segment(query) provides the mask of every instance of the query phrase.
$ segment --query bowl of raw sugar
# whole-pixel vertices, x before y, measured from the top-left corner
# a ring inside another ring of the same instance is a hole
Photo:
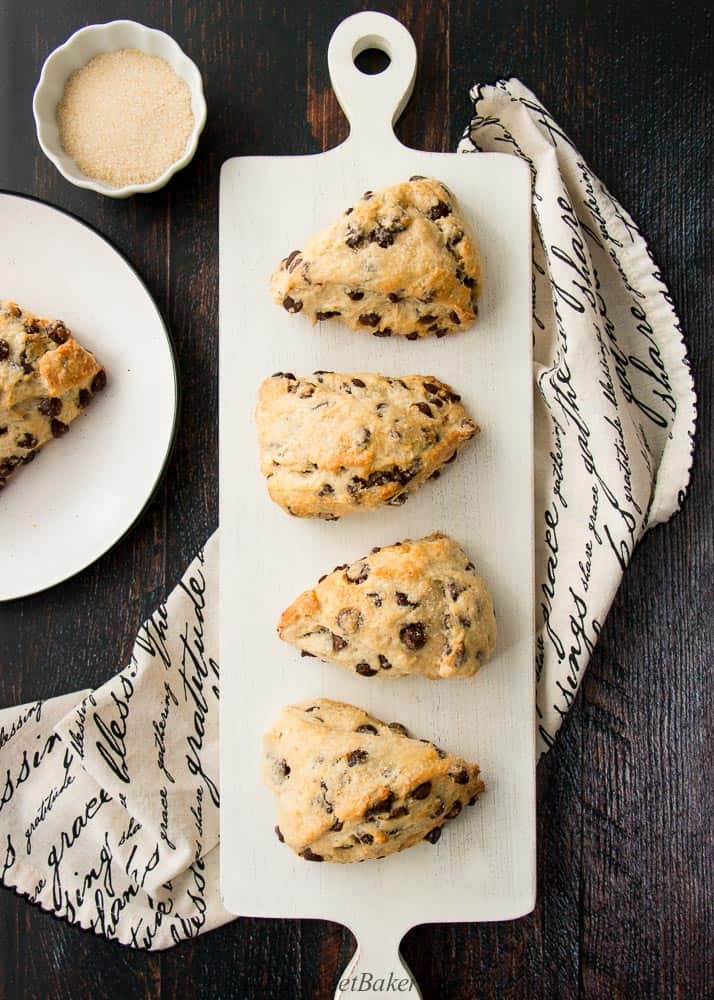
[[[38,140],[43,152],[69,182],[116,199],[159,189],[192,159],[206,120],[206,107],[200,71],[168,34],[126,19],[81,28],[46,58],[34,95],[33,108]]]

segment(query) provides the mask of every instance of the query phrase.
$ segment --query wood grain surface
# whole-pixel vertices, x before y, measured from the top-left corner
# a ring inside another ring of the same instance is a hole
[[[404,142],[423,149],[453,150],[469,115],[469,85],[517,74],[550,107],[603,180],[640,223],[674,295],[686,335],[699,394],[699,432],[690,494],[683,511],[669,525],[654,529],[637,549],[575,704],[555,746],[539,767],[539,889],[537,910],[522,921],[491,925],[424,926],[409,932],[402,949],[428,1000],[466,998],[703,998],[713,996],[714,917],[712,608],[714,529],[712,511],[712,317],[714,313],[711,136],[714,119],[714,26],[711,8],[657,0],[562,2],[555,0],[380,2],[379,8],[402,19],[414,35],[421,58],[414,96],[397,129]],[[177,447],[167,475],[147,513],[119,546],[73,580],[40,595],[0,606],[0,706],[98,685],[126,661],[136,629],[217,524],[217,199],[219,165],[235,153],[311,153],[338,143],[347,131],[329,84],[325,50],[332,30],[344,16],[370,4],[251,0],[148,0],[45,3],[0,0],[0,187],[42,196],[93,223],[126,253],[146,280],[171,325],[180,367],[183,402]],[[43,157],[35,141],[30,100],[44,56],[80,25],[127,16],[171,32],[203,71],[210,111],[195,161],[158,194],[115,202],[69,186]],[[318,922],[241,920],[164,954],[137,953],[78,931],[0,889],[0,998],[329,998],[354,946],[351,935],[339,926]]]

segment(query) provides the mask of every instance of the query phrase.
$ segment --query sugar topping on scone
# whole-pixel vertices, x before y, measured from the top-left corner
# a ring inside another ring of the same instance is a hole
[[[446,535],[437,533],[417,541],[407,540],[388,547],[375,548],[368,556],[338,567],[301,595],[281,614],[278,626],[279,637],[309,655],[341,666],[367,678],[391,679],[414,673],[433,679],[471,676],[486,662],[495,649],[497,631],[492,599],[487,586],[462,548]]]
[[[305,860],[346,863],[384,857],[426,841],[434,845],[439,840],[444,824],[460,815],[465,806],[473,805],[484,788],[478,765],[449,754],[431,742],[412,738],[400,723],[387,724],[359,708],[322,698],[285,708],[265,738],[264,780],[276,796],[277,818],[276,835]]]
[[[401,335],[413,340],[430,335],[438,337],[467,328],[476,317],[480,283],[480,267],[477,252],[451,192],[440,181],[415,175],[411,179],[376,192],[368,191],[331,226],[308,241],[303,249],[290,252],[270,279],[273,300],[289,312],[307,314],[314,322],[336,318],[356,330],[382,337]]]
[[[458,448],[479,431],[454,389],[432,376],[412,375],[393,377],[363,372],[351,374],[319,371],[307,376],[279,373],[261,383],[256,414],[261,454],[261,471],[266,478],[271,498],[290,514],[301,517],[319,517],[331,520],[352,512],[368,511],[384,503],[399,504],[455,457]]]
[[[0,300],[0,490],[4,487],[11,474],[22,465],[29,463],[47,442],[64,435],[72,422],[87,407],[93,396],[106,385],[106,373],[93,354],[79,344],[62,321],[37,317],[12,301]]]

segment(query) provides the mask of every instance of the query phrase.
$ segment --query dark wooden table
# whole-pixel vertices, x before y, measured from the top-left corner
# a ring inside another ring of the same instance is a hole
[[[409,933],[402,948],[427,998],[704,998],[714,991],[714,906],[712,686],[712,334],[713,302],[711,130],[714,125],[713,14],[701,0],[687,7],[653,0],[577,3],[416,0],[378,5],[406,22],[417,42],[421,62],[414,96],[397,130],[405,143],[426,149],[453,150],[469,115],[470,84],[516,74],[552,109],[604,181],[641,224],[678,304],[699,391],[699,435],[691,492],[683,512],[668,526],[655,529],[638,548],[581,689],[555,748],[539,766],[539,889],[537,910],[521,921],[492,925],[423,926]],[[163,484],[148,511],[118,547],[74,579],[42,595],[0,606],[0,706],[100,684],[126,660],[136,628],[217,524],[217,198],[219,165],[234,153],[307,153],[335,145],[347,133],[326,74],[326,47],[333,27],[362,4],[249,0],[38,3],[0,0],[0,187],[38,195],[85,217],[123,249],[144,277],[172,326],[181,373],[183,407],[176,451]],[[35,141],[30,100],[43,58],[77,27],[125,15],[174,34],[203,71],[210,114],[195,162],[156,195],[117,202],[69,186],[43,157]],[[349,932],[327,923],[243,920],[163,954],[136,953],[76,930],[0,889],[0,998],[329,998],[353,947]]]

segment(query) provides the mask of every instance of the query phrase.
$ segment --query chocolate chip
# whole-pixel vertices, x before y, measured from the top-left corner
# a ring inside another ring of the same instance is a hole
[[[21,458],[18,456],[9,456],[0,463],[0,476],[6,476],[16,468],[21,462]]]
[[[444,812],[445,806],[443,799],[439,798],[436,805],[430,814],[430,818],[437,818],[441,816]]]
[[[477,794],[472,796],[469,800],[467,804],[469,806],[474,806],[477,800],[478,796]]]
[[[463,275],[465,276],[461,279],[463,284],[467,287],[471,289],[476,286],[476,280],[472,277],[468,275]]]
[[[424,839],[432,844],[436,844],[440,838],[441,834],[441,827],[434,827],[430,832],[426,834]]]
[[[283,260],[283,267],[291,273],[300,262],[300,258],[301,250],[294,250]]]
[[[285,310],[291,313],[297,313],[303,308],[303,301],[294,299],[290,296],[286,295],[283,300],[282,305]]]
[[[347,290],[347,296],[353,301],[361,301],[364,297],[364,292],[357,290]]]
[[[392,665],[388,659],[382,654],[379,654],[379,659],[380,667],[385,670],[392,669]]]
[[[353,565],[348,568],[345,575],[348,581],[355,584],[361,584],[366,581],[369,575],[369,567],[367,563],[359,563]]]
[[[359,630],[364,622],[363,616],[358,609],[352,607],[348,607],[340,610],[336,618],[337,624],[340,629],[349,633],[353,633]]]
[[[366,383],[361,379],[356,377],[351,379],[353,385],[360,388],[366,388]]]
[[[398,722],[392,722],[388,724],[388,728],[394,732],[404,736],[408,738],[409,734],[408,729],[402,724]]]
[[[422,175],[412,175],[409,179],[410,182],[413,182],[422,180],[427,179]]]
[[[376,735],[378,731],[376,727],[371,724],[367,723],[361,725],[357,727],[356,732],[361,733],[368,733]]]
[[[426,799],[431,792],[432,785],[430,781],[426,781],[417,786],[410,792],[410,797],[420,800]]]
[[[366,750],[360,748],[349,752],[347,756],[347,763],[349,767],[352,767],[362,763],[367,760],[369,755]]]
[[[446,819],[452,819],[456,817],[461,813],[462,809],[462,804],[460,800],[456,800],[450,809],[446,814]]]
[[[461,587],[454,581],[449,581],[448,588],[449,594],[452,600],[456,601],[465,588]]]
[[[4,339],[0,339],[0,361],[5,360],[8,358],[10,351],[10,347],[8,342]]]
[[[461,321],[457,313],[453,310],[449,312],[449,317],[455,325],[461,325]]]
[[[406,339],[410,341],[414,341],[418,339],[420,335],[416,332],[412,332],[406,335]]]
[[[36,447],[38,443],[38,439],[34,435],[27,431],[24,435],[17,439],[16,444],[18,448],[29,449]]]
[[[439,339],[440,339],[447,335],[448,331],[441,327],[434,327],[432,330],[430,327],[430,332],[431,332]]]
[[[318,492],[318,496],[322,496],[321,497],[332,494],[334,493],[334,489],[332,485],[328,483],[325,483]]]
[[[368,662],[362,661],[356,665],[355,669],[358,674],[365,677],[374,676],[377,672],[376,670],[372,669]]]
[[[368,845],[373,843],[374,839],[372,834],[365,832],[366,833],[357,834],[355,835],[358,841],[361,843]]]
[[[96,393],[103,390],[106,386],[107,382],[107,378],[105,370],[101,369],[94,377],[90,387],[92,392]]]
[[[440,200],[427,211],[427,217],[433,221],[448,216],[451,212],[450,206],[443,201]]]
[[[381,225],[378,225],[370,234],[370,242],[375,242],[382,248],[387,248],[393,244],[395,239],[395,234],[392,230]]]
[[[275,762],[274,769],[276,776],[283,778],[285,778],[289,776],[291,772],[291,769],[284,758],[280,760]]]
[[[38,405],[39,412],[49,417],[55,417],[59,415],[62,409],[62,401],[56,397],[49,397],[42,399]],[[81,396],[81,391],[87,392],[87,390],[80,390],[80,398]]]
[[[395,599],[397,604],[401,606],[412,606],[406,594],[402,592],[395,592]]]
[[[342,831],[343,827],[343,822],[336,818],[330,828],[330,832],[338,832]]]
[[[413,651],[419,650],[426,644],[427,638],[424,624],[420,622],[406,624],[400,631],[400,638],[403,644],[409,649]]]
[[[301,650],[301,657],[306,658],[315,658],[317,654],[314,654],[306,650]]]
[[[69,430],[69,426],[57,419],[51,419],[51,432],[54,438],[58,438],[64,435]]]
[[[362,196],[362,200],[369,200],[371,199],[373,195],[373,191],[371,190],[366,190]]]
[[[59,345],[65,343],[69,337],[69,332],[65,326],[60,320],[47,328],[46,333],[51,340]]]
[[[365,812],[365,817],[389,812],[392,806],[394,799],[394,792],[389,791],[383,798],[368,808]]]
[[[393,819],[401,818],[409,814],[409,809],[404,804],[391,811],[388,818]]]
[[[425,314],[418,318],[417,322],[421,324],[428,324],[433,323],[437,320],[436,316],[429,314]]]
[[[475,566],[472,561],[471,563],[470,560],[465,567],[466,571],[473,572],[475,571]]]
[[[471,619],[467,616],[459,616],[459,621],[463,628],[467,629],[471,627],[472,623]]]
[[[397,303],[401,301],[402,297],[397,293],[389,293],[388,296],[389,301],[393,303]]]
[[[346,245],[352,249],[358,249],[363,243],[366,235],[360,230],[354,226],[350,225],[347,230],[347,235],[345,241]]]
[[[386,327],[373,332],[373,336],[377,337],[386,338],[392,336],[392,332],[391,328]]]
[[[316,312],[316,318],[318,321],[322,321],[330,319],[341,315],[341,312],[338,310],[330,310],[326,311],[320,311]]]
[[[381,316],[374,312],[370,313],[360,314],[358,320],[361,325],[376,327],[379,323]]]
[[[279,841],[279,842],[284,843],[284,837],[278,825],[274,826],[274,831]]]
[[[455,783],[460,784],[467,784],[469,780],[469,776],[468,771],[464,768],[463,768],[455,772],[450,772],[449,776]]]
[[[428,403],[422,402],[418,402],[414,404],[419,410],[422,413],[426,416],[433,418],[434,414],[431,408]]]
[[[314,852],[308,847],[299,855],[306,860],[316,862],[320,862],[324,861],[323,856],[318,854]]]
[[[78,400],[78,406],[81,408],[86,408],[89,404],[91,402],[92,396],[91,392],[85,388],[79,389]],[[61,404],[60,407],[61,410]]]
[[[382,607],[382,599],[380,594],[376,592],[370,592],[366,595],[372,599],[376,607]]]
[[[463,230],[459,230],[447,240],[447,247],[451,248],[455,246],[464,238],[464,234]]]
[[[339,636],[332,632],[332,644],[333,652],[337,652],[342,650],[347,647],[348,643],[345,639]]]
[[[8,431],[8,427],[6,426],[0,426],[0,436],[2,436],[6,435]]]

